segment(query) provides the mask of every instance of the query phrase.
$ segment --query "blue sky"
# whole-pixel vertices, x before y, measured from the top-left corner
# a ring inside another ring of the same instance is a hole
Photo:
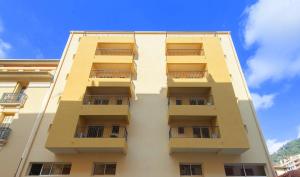
[[[234,1],[200,0],[167,0],[163,1],[155,0],[100,0],[59,1],[55,0],[49,1],[33,0],[29,1],[13,0],[0,0],[0,58],[60,58],[70,30],[131,30],[140,31],[144,30],[193,31],[231,31],[235,46],[254,99],[262,128],[271,153],[289,140],[294,139],[300,136],[300,94],[299,90],[300,60],[300,14],[298,10],[300,6],[300,0],[246,0]]]

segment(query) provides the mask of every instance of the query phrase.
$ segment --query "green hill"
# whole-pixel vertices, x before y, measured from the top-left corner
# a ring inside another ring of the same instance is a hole
[[[276,152],[271,155],[272,161],[275,163],[279,162],[279,161],[285,157],[287,157],[293,155],[300,154],[300,138],[292,141],[291,141],[282,147]]]

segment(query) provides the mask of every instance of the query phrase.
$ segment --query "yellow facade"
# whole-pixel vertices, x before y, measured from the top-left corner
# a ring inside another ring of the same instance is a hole
[[[229,32],[96,32],[76,31],[71,33],[52,82],[46,104],[43,104],[37,113],[39,117],[23,150],[22,160],[13,162],[19,165],[18,169],[11,169],[9,174],[14,174],[18,177],[48,175],[79,177],[86,177],[95,175],[125,177],[158,176],[172,177],[177,176],[190,176],[223,177],[228,176],[232,173],[242,173],[240,168],[252,171],[255,176],[274,176],[266,147],[257,122],[252,103],[230,36]],[[0,174],[6,170],[0,167]],[[44,170],[51,167],[50,171]]]

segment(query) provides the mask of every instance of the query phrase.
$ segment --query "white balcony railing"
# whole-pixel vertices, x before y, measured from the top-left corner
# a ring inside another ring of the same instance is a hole
[[[130,103],[129,98],[128,96],[124,96],[120,95],[121,96],[115,95],[85,95],[83,100],[83,104],[88,105],[129,105]]]
[[[220,138],[220,136],[219,127],[217,126],[178,126],[179,127],[174,127],[170,128],[169,135],[170,138],[209,138],[211,139]]]
[[[1,98],[0,100],[0,104],[18,104],[23,105],[25,102],[27,98],[27,95],[23,93],[4,93]]]

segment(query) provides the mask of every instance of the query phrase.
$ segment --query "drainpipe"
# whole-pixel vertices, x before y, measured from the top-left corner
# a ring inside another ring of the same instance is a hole
[[[58,80],[59,75],[66,58],[66,54],[70,46],[70,44],[73,38],[73,34],[72,31],[68,39],[66,48],[64,50],[61,61],[60,61],[54,76],[53,84],[51,84],[50,88],[43,101],[40,112],[39,113],[36,118],[34,125],[27,143],[25,147],[20,160],[14,176],[15,177],[20,177],[24,168],[26,161],[30,152],[32,148],[33,143],[35,139],[40,126],[42,120],[47,108],[51,97],[53,93],[53,91]]]

